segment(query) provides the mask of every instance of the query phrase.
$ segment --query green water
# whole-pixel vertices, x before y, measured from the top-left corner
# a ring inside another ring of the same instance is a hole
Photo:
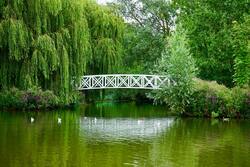
[[[148,105],[138,106],[134,104],[124,104],[100,103],[100,104],[89,106],[82,106],[75,111],[39,112],[0,112],[0,166],[6,167],[10,166],[17,167],[36,166],[61,167],[65,166],[110,167],[128,166],[137,167],[148,167],[152,166],[159,167],[194,167],[198,166],[203,167],[245,167],[250,166],[250,120],[232,120],[225,122],[218,120],[194,119],[181,119],[168,116],[163,107],[155,107]],[[34,122],[29,121],[32,116],[34,118]],[[58,118],[62,119],[60,124]]]

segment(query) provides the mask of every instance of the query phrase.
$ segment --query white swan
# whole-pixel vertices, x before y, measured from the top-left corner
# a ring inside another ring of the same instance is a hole
[[[139,119],[137,122],[138,125],[142,124],[143,122],[144,121]]]
[[[61,124],[62,121],[61,118],[58,118],[57,122],[59,123],[57,124]]]

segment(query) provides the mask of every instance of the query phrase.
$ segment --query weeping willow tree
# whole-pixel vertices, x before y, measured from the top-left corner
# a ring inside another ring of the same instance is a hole
[[[90,73],[108,73],[115,72],[119,68],[122,52],[122,47],[121,43],[123,36],[124,25],[121,19],[112,14],[112,10],[110,10],[104,6],[101,7],[96,5],[90,5],[90,3],[86,9],[88,15],[87,19],[89,24],[90,30],[91,41],[92,49],[92,53],[93,57],[89,64],[90,68]]]
[[[7,89],[13,87],[25,90],[33,86],[38,86],[45,90],[53,90],[55,94],[61,97],[64,103],[69,103],[72,96],[70,92],[74,89],[71,84],[73,80],[77,82],[81,76],[87,73],[108,73],[114,71],[117,67],[119,63],[121,52],[121,42],[123,31],[123,21],[118,17],[112,14],[108,8],[98,5],[94,1],[80,0],[15,0],[11,1],[7,0],[0,0],[0,89]]]

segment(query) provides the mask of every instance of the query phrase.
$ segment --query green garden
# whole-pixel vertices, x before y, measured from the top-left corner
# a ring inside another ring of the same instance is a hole
[[[249,11],[250,5],[247,0],[226,0],[222,2],[215,0],[204,1],[198,0],[194,2],[182,0],[167,1],[163,0],[139,0],[135,1],[123,0],[102,5],[92,0],[15,0],[11,1],[1,0],[0,5],[0,107],[9,110],[39,110],[61,108],[72,106],[89,101],[120,101],[124,100],[145,102],[164,106],[167,110],[182,116],[209,117],[250,117],[250,15]],[[135,90],[100,90],[85,92],[76,91],[73,82],[79,82],[81,76],[95,74],[124,74],[155,74],[171,76],[178,84],[171,86],[167,86],[160,90],[149,91]]]

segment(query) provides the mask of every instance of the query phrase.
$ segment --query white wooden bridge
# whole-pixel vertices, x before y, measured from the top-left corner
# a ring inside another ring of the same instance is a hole
[[[167,76],[155,75],[131,74],[108,74],[106,75],[86,75],[81,77],[79,85],[77,85],[77,89],[80,90],[101,89],[109,89],[120,88],[141,89],[161,89],[163,85],[168,85],[176,83]]]

